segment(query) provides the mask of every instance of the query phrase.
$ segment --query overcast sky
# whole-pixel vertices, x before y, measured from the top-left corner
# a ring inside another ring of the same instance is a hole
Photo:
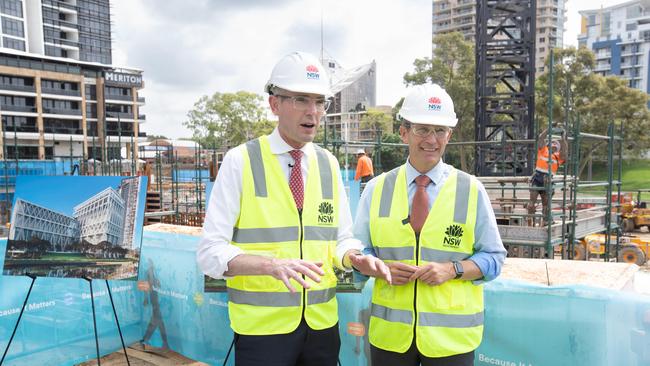
[[[325,1],[287,0],[112,0],[113,44],[113,61],[115,65],[134,67],[144,70],[146,106],[140,111],[148,116],[142,129],[149,134],[161,134],[171,137],[190,137],[191,133],[182,126],[187,112],[201,96],[221,92],[251,91],[263,95],[263,88],[276,61],[285,54],[295,50],[301,50],[320,55],[321,4],[323,4],[323,33],[325,53],[334,58],[344,67],[353,67],[375,60],[377,64],[377,104],[393,106],[405,92],[402,75],[412,70],[413,59],[431,56],[432,0],[329,0]],[[569,0],[565,44],[576,45],[580,24],[578,10],[600,8],[601,1]],[[602,5],[607,6],[623,1],[604,0]]]

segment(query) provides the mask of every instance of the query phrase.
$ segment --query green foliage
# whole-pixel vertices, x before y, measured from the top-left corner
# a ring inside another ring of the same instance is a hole
[[[163,135],[149,134],[147,136],[147,141],[153,141],[158,139],[162,139],[169,140],[169,138]]]
[[[614,123],[618,134],[623,125],[624,155],[636,155],[650,148],[650,137],[646,132],[650,127],[650,112],[647,107],[648,95],[643,91],[629,87],[627,81],[615,76],[603,76],[593,72],[596,65],[595,56],[591,51],[583,47],[578,48],[554,49],[552,117],[554,122],[560,122],[571,132],[576,117],[580,119],[580,131],[606,136],[608,123]],[[536,115],[541,128],[548,126],[549,114],[549,73],[547,72],[536,80]],[[580,172],[592,156],[601,159],[605,158],[607,151],[606,141],[600,140],[585,140],[581,145],[581,154],[584,158],[580,166]],[[567,111],[573,111],[573,119],[567,119]],[[547,69],[550,69],[550,56],[547,60]]]
[[[458,119],[458,124],[454,129],[453,140],[458,141],[475,141],[475,64],[474,45],[470,42],[466,41],[461,33],[455,32],[446,34],[439,34],[433,37],[434,50],[433,58],[415,59],[414,64],[415,70],[411,73],[405,73],[404,78],[407,85],[415,85],[429,82],[438,84],[446,90],[453,100],[456,114]],[[467,146],[459,146],[458,151],[460,159],[460,169],[468,171],[472,149]]]
[[[622,165],[622,170],[621,187],[622,191],[626,191],[630,192],[639,189],[650,189],[650,160],[630,159],[624,159]],[[592,170],[593,171],[592,180],[595,181],[607,181],[607,167],[605,162],[594,162]],[[618,175],[618,167],[617,163],[614,167],[614,178],[617,179]],[[583,172],[581,177],[584,181],[588,178],[586,173]]]
[[[211,96],[202,96],[194,105],[193,109],[188,112],[187,120],[182,124],[193,132],[193,140],[197,141],[204,147],[233,147],[253,138],[259,134],[269,129],[271,123],[264,118],[265,112],[261,105],[262,97],[253,93],[240,91],[236,93],[215,93]]]
[[[362,117],[360,121],[361,127],[367,129],[371,129],[375,131],[380,131],[383,133],[393,133],[393,123],[394,121],[392,116],[378,109],[373,108],[369,108],[366,112]]]
[[[405,146],[393,146],[381,145],[381,147],[375,150],[373,157],[373,164],[375,168],[375,176],[383,172],[387,172],[398,166],[404,164],[408,155],[408,148]],[[396,133],[382,134],[382,143],[397,143],[401,144],[402,142],[400,135]],[[381,171],[378,171],[378,166],[377,162],[378,154],[381,154]]]

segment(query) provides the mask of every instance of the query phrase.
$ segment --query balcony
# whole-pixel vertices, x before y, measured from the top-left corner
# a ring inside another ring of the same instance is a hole
[[[57,38],[59,39],[50,39],[46,41],[55,45],[62,45],[69,46],[73,47],[78,48],[80,47],[80,43],[78,42]]]
[[[33,126],[20,126],[6,125],[4,126],[3,127],[5,132],[20,132],[35,133],[39,132],[37,127]]]
[[[115,94],[105,94],[105,100],[118,100],[131,101],[133,100],[133,96],[129,95]]]
[[[2,105],[0,108],[1,111],[7,111],[22,112],[33,113],[37,113],[37,108],[34,106],[30,106],[10,105]]]
[[[83,129],[64,127],[52,127],[44,126],[44,133],[49,134],[47,133],[61,134],[82,135],[83,135]]]
[[[139,132],[138,135],[138,137],[147,137],[147,136],[146,132]]]
[[[117,112],[107,111],[106,113],[106,117],[109,118],[119,118],[130,119],[134,119],[134,115],[133,113],[123,112]]]
[[[66,96],[70,96],[81,97],[81,93],[80,90],[76,90],[64,89],[54,88],[42,87],[41,89],[41,93],[44,94],[62,95]]]
[[[142,114],[143,115],[138,115],[138,120],[146,120],[146,115]]]
[[[0,83],[0,89],[5,90],[19,91],[26,92],[30,92],[35,93],[35,87],[32,85],[16,85],[12,84]]]
[[[137,97],[137,102],[140,103],[145,103],[145,97]]]
[[[64,8],[76,11],[78,10],[78,7],[74,5],[62,1],[50,0],[42,0],[42,3],[50,5],[54,7]]]
[[[81,116],[81,110],[79,109],[71,109],[51,108],[47,108],[43,107],[43,113],[46,114],[53,114],[70,115]]]
[[[124,130],[106,130],[106,135],[109,136],[116,136],[129,137],[134,136],[134,131],[132,130],[128,130],[122,129]]]
[[[55,19],[44,18],[43,20],[45,25],[48,25],[62,27],[66,27],[78,30],[78,25],[74,23],[66,21]]]

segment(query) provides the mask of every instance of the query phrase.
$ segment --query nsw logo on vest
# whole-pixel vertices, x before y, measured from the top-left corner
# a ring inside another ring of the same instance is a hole
[[[320,224],[324,224],[333,225],[334,217],[333,219],[334,208],[332,204],[328,202],[322,202],[319,206],[318,210],[319,212],[318,219],[318,223]]]
[[[448,226],[445,232],[445,237],[443,240],[443,246],[447,247],[456,248],[460,246],[461,242],[461,238],[463,234],[463,230],[461,226],[453,224]]]
[[[430,97],[428,101],[428,109],[434,111],[441,111],[442,103],[439,97]]]
[[[316,66],[312,65],[308,65],[306,68],[306,75],[308,79],[317,80],[320,78],[319,70]]]

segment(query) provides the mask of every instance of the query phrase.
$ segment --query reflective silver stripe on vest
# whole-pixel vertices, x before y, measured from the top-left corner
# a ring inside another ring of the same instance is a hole
[[[304,240],[318,240],[329,241],[336,240],[338,233],[338,227],[328,227],[308,226],[304,226]]]
[[[255,139],[246,143],[246,145],[250,162],[254,183],[256,197],[268,197],[265,173],[261,150],[260,142],[259,139]]]
[[[414,260],[414,250],[413,246],[397,247],[377,247],[373,247],[373,248],[379,259],[386,260]]]
[[[330,162],[326,152],[320,147],[316,145],[314,145],[317,157],[320,175],[322,195],[322,199],[333,199],[333,189],[332,172]]]
[[[468,205],[471,180],[470,176],[468,174],[458,170],[457,179],[457,184],[455,201],[454,216],[454,222],[465,224],[467,220]]]
[[[413,320],[411,311],[405,310],[392,309],[378,304],[372,303],[371,306],[371,315],[391,322],[397,322],[406,324],[411,325]]]
[[[271,243],[293,241],[299,240],[299,229],[296,225],[292,227],[266,228],[245,228],[245,229],[234,227],[232,241],[239,244],[256,243]]]
[[[426,247],[421,247],[420,258],[422,260],[430,262],[436,262],[440,263],[452,261],[461,261],[467,259],[470,255],[466,253],[452,252],[438,250]]]
[[[469,328],[483,325],[484,321],[484,312],[480,312],[475,314],[465,315],[419,312],[418,315],[419,316],[418,323],[419,326],[444,327],[453,328]]]
[[[232,303],[258,306],[275,307],[281,307],[300,306],[301,304],[302,293],[300,292],[293,293],[287,292],[256,292],[246,291],[230,288],[228,288],[229,300]]]
[[[385,178],[380,201],[379,213],[379,217],[389,217],[390,213],[395,184],[396,180],[400,167],[394,169],[387,174]]]
[[[328,302],[335,297],[336,292],[336,288],[335,287],[322,290],[308,291],[307,294],[307,304],[310,305],[319,304]]]

